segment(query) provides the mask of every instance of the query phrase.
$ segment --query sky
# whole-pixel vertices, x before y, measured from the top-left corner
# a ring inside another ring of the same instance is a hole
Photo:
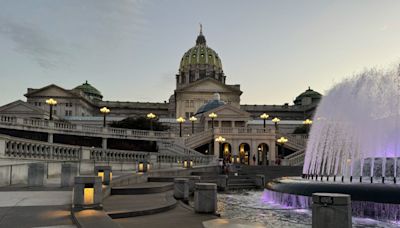
[[[175,88],[175,76],[178,71],[180,59],[187,50],[195,45],[195,40],[199,32],[199,23],[202,23],[208,46],[214,49],[220,56],[227,79],[227,84],[241,84],[241,104],[275,104],[292,103],[295,97],[309,87],[324,94],[336,83],[367,68],[388,66],[399,63],[400,45],[400,1],[390,0],[373,1],[365,0],[344,1],[282,0],[278,1],[252,0],[112,0],[0,0],[0,105],[20,99],[24,100],[27,88],[40,88],[50,84],[55,84],[67,89],[72,89],[87,80],[102,92],[105,100],[162,102],[168,99]]]

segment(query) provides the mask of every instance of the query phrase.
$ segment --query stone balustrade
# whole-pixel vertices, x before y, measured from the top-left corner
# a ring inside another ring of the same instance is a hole
[[[20,130],[32,130],[40,132],[47,132],[63,134],[86,135],[91,135],[99,137],[108,138],[114,137],[115,138],[140,139],[152,139],[156,140],[163,139],[169,139],[175,137],[174,133],[162,131],[152,131],[131,129],[127,129],[106,127],[102,127],[82,125],[74,124],[62,121],[52,121],[40,119],[36,119],[24,118],[9,116],[0,116],[0,127],[3,126],[9,128]]]
[[[215,128],[215,134],[221,134],[228,135],[233,134],[237,135],[248,134],[256,135],[269,134],[274,134],[275,132],[275,130],[271,128],[257,128],[243,127],[227,128],[223,127],[221,128]]]
[[[291,166],[297,166],[302,165],[304,164],[305,154],[305,149],[302,149],[290,155],[285,157],[284,162],[283,160],[284,165]]]
[[[42,142],[38,142],[26,140],[6,139],[5,142],[5,150],[3,156],[11,158],[31,159],[40,160],[79,160],[81,151],[80,147],[72,146],[67,146],[59,144],[54,144]]]
[[[61,161],[78,161],[88,159],[95,162],[137,162],[150,160],[150,155],[156,156],[156,162],[163,163],[176,163],[185,159],[189,159],[195,162],[195,164],[208,164],[213,160],[213,156],[207,156],[193,150],[188,149],[172,143],[168,144],[170,149],[170,153],[160,152],[158,153],[152,152],[117,150],[106,149],[74,146],[36,141],[2,136],[0,139],[0,154],[2,158],[6,158],[30,160]],[[87,158],[82,154],[86,152],[90,153]],[[1,144],[5,144],[3,150]]]

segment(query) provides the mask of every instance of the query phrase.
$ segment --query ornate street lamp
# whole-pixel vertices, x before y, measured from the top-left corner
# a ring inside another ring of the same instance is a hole
[[[222,148],[222,144],[227,140],[223,137],[221,136],[219,136],[214,140],[219,143],[219,152],[222,159],[223,157]]]
[[[277,142],[281,144],[281,150],[282,156],[284,159],[284,145],[287,141],[288,143],[288,139],[282,136],[282,138],[281,136],[278,140],[277,138]]]
[[[180,117],[176,119],[179,124],[179,134],[181,138],[182,136],[182,122],[183,124],[186,120],[184,119],[186,118]]]
[[[50,114],[49,119],[52,120],[53,120],[53,115],[52,117],[53,111],[53,105],[54,107],[57,103],[57,101],[55,99],[51,98],[46,100],[46,105],[47,103],[50,107]]]
[[[192,134],[194,134],[194,122],[198,120],[197,119],[195,116],[193,116],[188,119],[191,121],[192,125]]]
[[[303,121],[304,126],[305,124],[306,130],[307,135],[309,132],[310,127],[313,122],[313,121],[309,119],[305,119],[307,120]]]
[[[100,111],[103,115],[103,127],[106,127],[106,116],[110,111],[111,110],[106,107],[102,107],[100,110]]]
[[[147,116],[147,117],[150,121],[150,130],[153,130],[153,123],[152,122],[154,118],[155,120],[156,116],[156,115],[152,113],[148,113]]]
[[[263,123],[264,131],[265,133],[266,127],[266,121],[269,117],[269,115],[265,113],[264,112],[261,116],[260,114],[260,118],[263,119]]]
[[[214,119],[217,118],[218,115],[215,113],[213,112],[209,114],[209,118],[211,118],[212,128],[213,130],[214,128]]]
[[[275,129],[277,132],[278,128],[278,124],[281,120],[277,117],[276,117],[272,119],[272,123],[273,122],[275,126]]]

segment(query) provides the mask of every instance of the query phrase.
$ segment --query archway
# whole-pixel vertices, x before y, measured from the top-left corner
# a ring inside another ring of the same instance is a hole
[[[226,142],[222,144],[220,150],[220,158],[222,158],[227,161],[230,161],[230,159],[232,155],[232,149],[230,144]]]
[[[262,143],[258,145],[257,151],[258,161],[258,165],[264,165],[262,164],[268,165],[268,156],[269,148],[267,144],[266,143]]]
[[[241,164],[245,164],[250,165],[250,148],[249,144],[245,143],[241,143],[239,146],[239,154],[240,162]]]

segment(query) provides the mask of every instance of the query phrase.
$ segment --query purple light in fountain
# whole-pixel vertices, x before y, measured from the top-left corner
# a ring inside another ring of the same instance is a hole
[[[352,201],[352,215],[358,217],[363,217],[381,220],[385,220],[399,222],[400,220],[400,205],[396,204],[377,203],[373,202],[359,201]],[[278,204],[284,208],[309,209],[312,207],[312,201],[311,197],[299,195],[290,194],[265,190],[262,196],[262,201],[265,203],[274,204]]]
[[[289,208],[300,208],[304,209],[306,208],[310,208],[311,204],[311,197],[299,195],[290,194],[278,192],[271,191],[266,189],[263,193],[262,197],[262,201],[266,203],[278,204],[284,207]]]

